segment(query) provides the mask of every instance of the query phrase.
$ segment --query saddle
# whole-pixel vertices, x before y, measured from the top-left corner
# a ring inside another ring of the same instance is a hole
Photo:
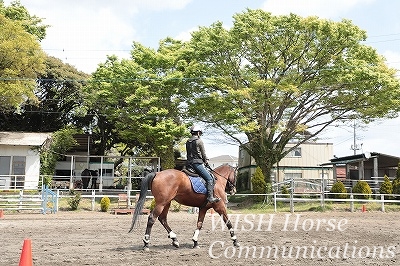
[[[194,177],[200,177],[196,172],[191,165],[185,165],[182,170],[185,173],[189,176]]]
[[[206,194],[207,194],[206,183],[206,181],[196,173],[194,169],[190,166],[184,166],[184,167],[181,171],[185,173],[188,177],[191,183],[193,189],[195,193]]]

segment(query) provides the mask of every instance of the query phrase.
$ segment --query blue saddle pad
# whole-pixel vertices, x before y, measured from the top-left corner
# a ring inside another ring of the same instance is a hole
[[[188,176],[191,182],[193,190],[197,193],[203,194],[207,194],[207,190],[205,184],[205,180],[203,178],[199,177]]]

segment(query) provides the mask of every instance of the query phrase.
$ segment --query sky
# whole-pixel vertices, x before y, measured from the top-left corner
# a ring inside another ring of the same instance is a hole
[[[384,56],[388,65],[400,71],[400,1],[395,0],[203,0],[54,0],[20,0],[21,4],[27,8],[30,13],[44,19],[44,24],[49,25],[46,38],[41,42],[43,50],[49,55],[57,57],[80,70],[89,74],[95,71],[99,63],[105,62],[107,55],[115,55],[121,58],[128,58],[133,40],[151,48],[157,49],[159,41],[167,37],[184,40],[188,40],[191,32],[202,26],[207,27],[220,20],[227,27],[231,27],[233,14],[245,12],[247,8],[254,9],[262,9],[276,15],[293,13],[303,16],[316,16],[334,21],[349,19],[356,25],[367,32],[368,38],[365,43],[371,46]],[[332,143],[334,155],[339,157],[355,154],[351,148],[355,141],[358,148],[357,154],[365,152],[377,152],[400,157],[400,118],[376,122],[365,126],[347,127],[338,125],[319,136],[319,142]],[[204,138],[208,156],[230,155],[238,157],[238,146],[221,143],[221,136],[209,135],[205,131]],[[10,5],[11,0],[4,0],[5,5]]]

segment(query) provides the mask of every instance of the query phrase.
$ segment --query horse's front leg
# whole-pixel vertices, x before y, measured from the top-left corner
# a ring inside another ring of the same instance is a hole
[[[193,242],[193,248],[199,248],[198,241],[199,234],[202,227],[207,210],[206,208],[200,208],[198,216],[197,227],[192,238]]]
[[[232,225],[231,221],[230,221],[226,212],[226,211],[222,213],[223,220],[224,222],[228,228],[230,233],[231,239],[233,241],[233,245],[236,247],[238,247],[241,245],[238,242],[237,238]]]
[[[167,215],[169,210],[170,204],[167,204],[164,208],[158,219],[163,226],[166,230],[170,239],[172,239],[172,245],[177,248],[179,248],[179,243],[177,239],[177,235],[174,233],[170,227],[167,222]]]

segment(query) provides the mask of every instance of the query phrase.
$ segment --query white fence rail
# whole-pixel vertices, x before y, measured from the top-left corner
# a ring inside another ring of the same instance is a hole
[[[354,205],[358,203],[360,204],[375,203],[380,204],[380,209],[385,212],[385,205],[395,203],[400,204],[400,195],[387,195],[379,194],[378,190],[381,182],[376,179],[368,181],[373,192],[369,199],[359,199],[360,194],[348,193],[346,198],[342,199],[334,199],[334,193],[329,193],[330,187],[333,183],[326,180],[287,180],[281,183],[274,184],[273,189],[274,193],[266,194],[236,194],[236,196],[243,196],[247,197],[260,196],[264,196],[264,203],[268,201],[267,203],[274,206],[274,211],[278,210],[278,202],[289,202],[291,212],[295,212],[296,203],[307,202],[313,202],[318,203],[323,209],[327,202],[339,202],[348,203],[351,211],[354,211]],[[54,201],[55,211],[58,211],[59,199],[72,197],[69,192],[71,190],[67,186],[64,188],[53,189],[51,193],[45,196],[41,194],[34,196],[28,196],[29,193],[23,193],[24,189],[18,189],[17,187],[9,188],[16,192],[20,191],[20,195],[8,196],[0,191],[0,209],[20,210],[23,209],[37,209],[46,212],[46,206],[43,202],[49,200]],[[76,192],[80,192],[82,198],[91,200],[91,210],[96,210],[96,201],[99,201],[102,197],[119,198],[119,194],[126,193],[129,202],[133,201],[139,190],[134,190],[126,186],[122,189],[75,189]],[[351,191],[352,184],[357,182],[349,179],[346,183],[348,191]],[[281,194],[283,185],[288,188],[290,194]],[[149,191],[147,198],[152,198],[151,194]],[[139,179],[143,177],[130,177],[133,179]],[[38,189],[38,194],[42,191]]]
[[[58,198],[56,198],[56,194],[52,191],[44,187],[41,191],[34,192],[30,190],[29,191],[25,190],[13,191],[16,193],[0,193],[0,210],[12,210],[17,211],[28,210],[33,211],[37,210],[44,214],[49,213],[47,212],[55,213],[58,208]]]
[[[274,211],[277,212],[278,210],[278,202],[282,202],[289,203],[290,209],[291,212],[295,212],[295,203],[314,202],[319,204],[321,208],[326,207],[326,204],[334,202],[343,203],[348,203],[350,211],[355,212],[355,203],[366,205],[364,204],[373,203],[380,204],[380,210],[384,212],[385,210],[385,205],[392,203],[399,204],[400,207],[400,200],[395,199],[397,198],[400,199],[400,194],[371,194],[367,200],[363,198],[364,194],[350,193],[331,193],[326,191],[322,193],[299,193],[283,194],[279,193],[259,194],[237,194],[234,196],[243,196],[247,197],[252,196],[261,196],[265,198],[263,203],[269,204],[274,206]],[[347,197],[345,199],[329,197],[335,195],[342,195]]]

